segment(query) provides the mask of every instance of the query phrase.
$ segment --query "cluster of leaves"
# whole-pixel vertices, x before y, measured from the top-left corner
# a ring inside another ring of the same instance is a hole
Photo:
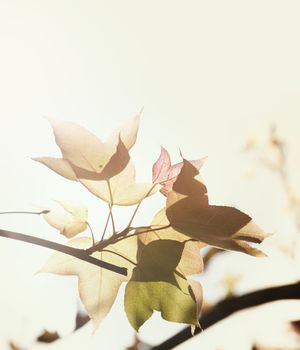
[[[111,223],[112,233],[108,235],[105,228],[99,240],[87,237],[72,238],[88,228],[87,207],[64,201],[59,201],[60,211],[52,210],[46,211],[43,215],[47,222],[67,237],[72,239],[67,242],[68,246],[82,250],[94,258],[119,266],[127,268],[126,276],[58,252],[52,256],[41,271],[65,275],[78,275],[79,294],[88,314],[96,327],[111,309],[121,284],[126,281],[124,307],[129,321],[136,331],[150,318],[154,310],[159,311],[164,319],[175,322],[185,323],[195,327],[199,326],[198,320],[202,302],[202,289],[200,284],[188,277],[203,272],[203,262],[199,250],[206,245],[242,252],[256,256],[263,256],[262,252],[249,243],[259,243],[268,235],[256,225],[248,215],[232,207],[211,205],[208,199],[207,187],[198,173],[206,158],[190,161],[185,159],[180,163],[172,165],[168,152],[163,148],[159,157],[152,167],[152,183],[137,183],[135,177],[135,168],[129,152],[136,141],[139,124],[139,115],[130,120],[118,130],[113,133],[105,143],[84,128],[73,123],[50,120],[56,141],[62,153],[62,158],[42,157],[34,159],[67,179],[80,182],[94,195],[107,202],[109,211],[107,221]],[[149,226],[132,227],[133,220],[142,201],[159,190],[166,200],[165,207],[158,211]],[[112,208],[116,205],[137,205],[127,225],[123,230],[116,232]]]

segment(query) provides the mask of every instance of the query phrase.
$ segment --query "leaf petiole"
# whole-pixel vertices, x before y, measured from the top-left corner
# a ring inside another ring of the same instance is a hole
[[[144,198],[138,203],[132,215],[132,217],[131,217],[127,227],[130,227],[136,215],[143,200],[148,197],[148,196],[152,191],[155,188],[156,184],[153,184],[153,185],[146,194]]]
[[[44,210],[39,212],[29,211],[12,211],[0,212],[0,215],[5,214],[3,215],[10,214],[24,214],[35,215],[39,215],[46,214],[50,212],[50,210]]]
[[[107,249],[103,249],[102,252],[106,252],[114,254],[120,257],[134,265],[137,266],[137,264],[128,258],[118,253]]]
[[[92,228],[88,222],[86,222],[87,225],[90,231],[92,239],[93,245],[94,247],[95,245],[95,241],[94,234]]]
[[[116,233],[115,225],[112,211],[113,203],[113,197],[112,190],[110,185],[110,181],[108,179],[107,181],[107,185],[109,190],[110,200],[109,206],[111,222],[112,223],[113,235],[117,234]]]
[[[109,211],[106,222],[104,228],[101,238],[100,242],[101,241],[103,241],[105,236],[106,231],[109,223],[110,215],[111,217],[111,212]]]

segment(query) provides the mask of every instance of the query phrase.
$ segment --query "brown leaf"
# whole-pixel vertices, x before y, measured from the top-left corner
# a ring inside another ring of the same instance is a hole
[[[198,176],[199,172],[190,162],[184,159],[184,165],[173,187],[173,190],[169,192],[167,199],[167,207],[166,214],[172,226],[177,230],[191,237],[206,243],[220,248],[239,251],[257,256],[265,256],[262,252],[257,249],[250,246],[248,242],[260,243],[265,238],[269,236],[258,226],[254,222],[248,215],[232,207],[210,205],[208,202],[207,190],[201,178]]]
[[[46,330],[37,338],[38,343],[39,342],[47,343],[51,343],[59,339],[60,338],[57,332],[50,332]]]
[[[74,331],[78,330],[79,329],[84,326],[84,325],[90,321],[90,317],[86,314],[78,311],[76,315],[75,326]]]

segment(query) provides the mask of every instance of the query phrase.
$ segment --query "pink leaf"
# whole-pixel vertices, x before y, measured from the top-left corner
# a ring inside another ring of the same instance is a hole
[[[178,163],[171,166],[171,160],[169,154],[165,148],[161,147],[161,151],[160,155],[158,159],[154,164],[152,168],[152,182],[156,184],[160,184],[163,186],[159,191],[166,196],[171,189],[172,191],[172,187],[178,176],[183,166],[183,162]],[[198,171],[202,167],[207,157],[196,160],[191,160],[189,161]]]
[[[152,182],[156,184],[160,183],[165,180],[171,166],[171,162],[169,154],[165,148],[161,147],[161,151],[160,155],[158,159],[154,164],[152,168]]]

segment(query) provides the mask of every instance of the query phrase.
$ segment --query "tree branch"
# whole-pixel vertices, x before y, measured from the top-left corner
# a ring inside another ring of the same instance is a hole
[[[126,276],[127,274],[127,269],[123,267],[120,267],[98,259],[91,256],[84,250],[71,247],[54,242],[43,239],[36,237],[20,233],[10,231],[2,230],[0,228],[0,237],[3,237],[21,241],[40,246],[48,248],[70,255],[87,262],[92,264]]]
[[[199,319],[201,326],[204,330],[212,325],[236,312],[241,310],[277,300],[294,299],[300,299],[300,282],[283,286],[269,288],[245,294],[245,295],[234,297],[221,301],[204,314]],[[190,327],[187,327],[162,343],[151,348],[151,350],[170,350],[192,337]],[[198,335],[201,331],[198,327],[194,333]]]

